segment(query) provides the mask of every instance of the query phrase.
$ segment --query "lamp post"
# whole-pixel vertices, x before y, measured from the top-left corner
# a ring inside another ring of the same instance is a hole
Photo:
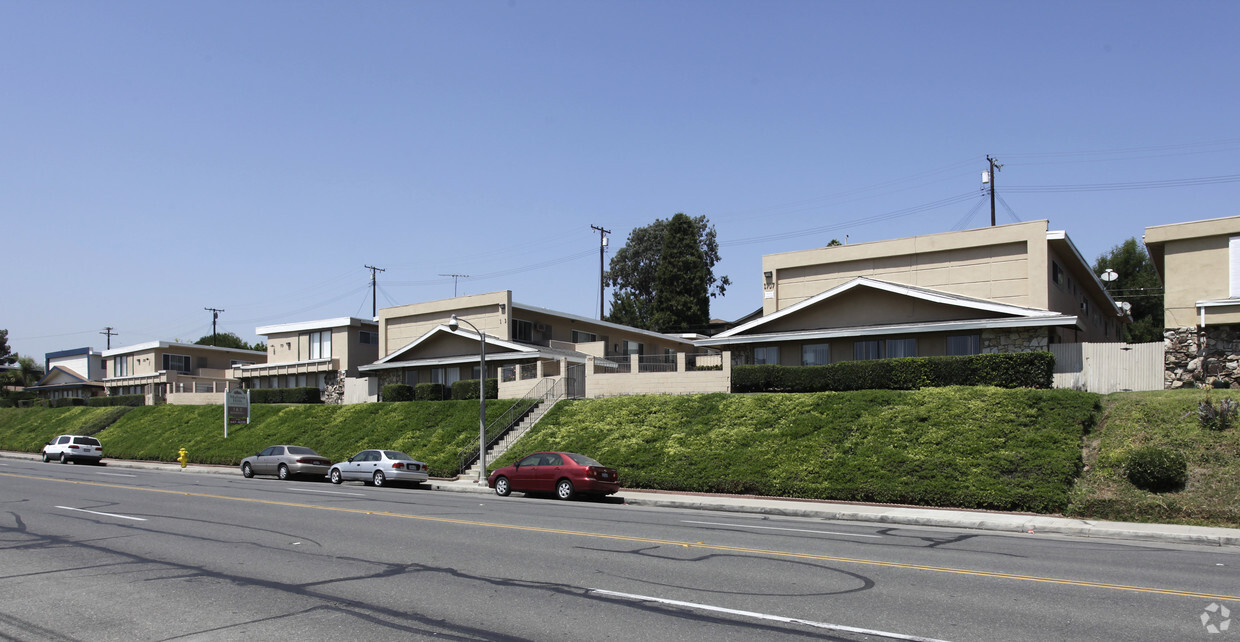
[[[487,473],[485,443],[485,422],[486,418],[485,383],[486,379],[485,348],[485,334],[469,321],[459,318],[452,313],[448,325],[449,331],[456,332],[459,327],[459,323],[463,322],[473,328],[479,336],[480,352],[480,374],[479,391],[480,403],[479,426],[479,476],[478,481],[479,485],[487,485]]]

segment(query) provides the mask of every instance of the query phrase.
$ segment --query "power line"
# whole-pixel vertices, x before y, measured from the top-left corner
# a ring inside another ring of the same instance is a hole
[[[372,305],[372,319],[377,317],[377,288],[376,273],[386,271],[383,269],[368,265],[364,265],[365,268],[371,270]]]
[[[453,278],[454,292],[454,298],[458,296],[457,284],[459,278],[469,278],[470,275],[466,274],[442,274],[442,273],[438,276],[445,277],[449,277]]]
[[[1115,191],[1185,187],[1204,185],[1240,182],[1240,174],[1218,176],[1133,182],[1066,185],[1014,186],[1006,188],[1009,192],[1030,193],[1062,193],[1100,191]]]

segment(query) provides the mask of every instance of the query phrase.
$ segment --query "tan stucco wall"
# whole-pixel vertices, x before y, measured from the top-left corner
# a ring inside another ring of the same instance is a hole
[[[763,257],[762,272],[772,272],[772,298],[764,298],[764,314],[770,314],[860,276],[1026,307],[1046,307],[1045,268],[1047,261],[1047,220],[994,227],[768,255]]]
[[[762,326],[761,332],[784,332],[813,329],[839,328],[878,324],[893,324],[971,319],[987,316],[975,310],[937,303],[862,286],[853,288],[825,302],[783,317]]]
[[[356,376],[358,366],[371,364],[378,359],[379,345],[360,343],[360,332],[364,330],[378,332],[378,326],[359,327],[350,325],[331,328],[331,356],[337,368],[346,370],[349,376]],[[267,334],[268,364],[299,362],[310,360],[311,350],[311,334],[327,328],[316,330],[308,330]]]
[[[585,369],[586,375],[585,392],[586,398],[593,398],[639,394],[701,394],[721,392],[730,392],[731,364],[730,353],[725,353],[722,362],[722,370],[663,372],[595,373],[593,359],[589,359]],[[684,359],[682,355],[678,360],[683,368]]]
[[[1146,228],[1145,241],[1155,259],[1161,258],[1164,293],[1165,328],[1200,326],[1200,316],[1196,307],[1197,301],[1228,299],[1230,290],[1230,273],[1229,238],[1240,234],[1240,217],[1225,218]],[[1211,307],[1206,310],[1206,325],[1240,323],[1240,312],[1234,307]]]
[[[438,325],[447,323],[453,314],[473,324],[486,334],[506,340],[510,339],[509,322],[512,308],[510,290],[379,309],[379,330],[380,334],[379,357],[385,356],[407,345]],[[472,333],[472,328],[463,323],[459,326]]]

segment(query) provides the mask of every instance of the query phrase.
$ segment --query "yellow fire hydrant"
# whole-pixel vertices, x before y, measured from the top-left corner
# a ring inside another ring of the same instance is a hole
[[[182,468],[186,467],[188,462],[187,451],[185,448],[179,448],[179,454],[177,460],[179,461]]]

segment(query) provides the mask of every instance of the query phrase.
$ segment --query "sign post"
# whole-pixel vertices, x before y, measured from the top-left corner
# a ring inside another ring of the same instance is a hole
[[[248,424],[250,419],[250,398],[249,391],[238,388],[234,388],[226,393],[225,402],[225,418],[224,437],[227,438],[228,434],[228,426],[231,424]]]

